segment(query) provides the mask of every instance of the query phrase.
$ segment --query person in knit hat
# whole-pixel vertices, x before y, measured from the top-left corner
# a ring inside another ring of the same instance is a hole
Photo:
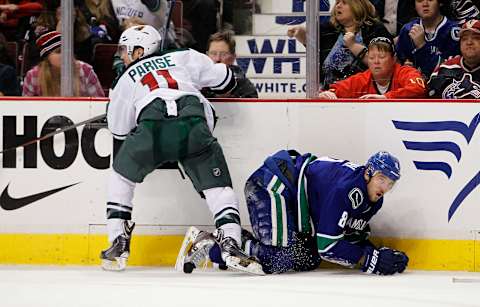
[[[36,40],[36,44],[40,52],[40,63],[28,71],[24,79],[23,88],[23,96],[60,96],[61,64],[61,33],[56,31],[52,31],[43,34]],[[74,79],[74,96],[81,96],[104,97],[105,95],[98,78],[92,67],[88,64],[79,60],[75,60]]]

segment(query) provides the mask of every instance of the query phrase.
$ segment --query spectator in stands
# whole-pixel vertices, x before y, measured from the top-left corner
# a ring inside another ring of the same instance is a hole
[[[463,24],[460,34],[460,46],[461,54],[442,63],[432,75],[428,83],[429,93],[429,97],[447,99],[468,99],[466,98],[476,99],[480,98],[480,20],[470,20]]]
[[[0,63],[0,96],[21,96],[21,93],[19,84],[15,69],[11,66]]]
[[[438,0],[415,0],[415,8],[419,17],[410,22],[403,27],[400,32],[397,44],[397,54],[398,58],[402,64],[409,63],[420,70],[425,76],[428,79],[436,66],[448,58],[459,54],[459,39],[458,34],[460,30],[457,23],[448,19],[439,12],[443,4]]]
[[[372,99],[414,98],[425,97],[426,92],[424,79],[418,70],[410,66],[402,66],[396,62],[393,41],[388,38],[382,37],[376,37],[369,43],[367,56],[369,69],[364,72],[358,73],[344,80],[338,81],[330,86],[330,90],[319,93],[319,97],[325,99],[349,98]]]
[[[86,21],[90,26],[90,31],[94,37],[95,42],[107,43],[110,42],[118,42],[120,31],[119,25],[110,0],[91,0],[79,1],[75,0],[75,3],[85,17]]]
[[[23,96],[60,96],[60,90],[61,48],[61,34],[55,30],[44,34],[37,39],[36,43],[40,51],[41,61],[38,65],[28,71],[24,80],[23,91]],[[105,97],[104,93],[97,76],[90,65],[75,59],[74,80],[74,96],[82,96]]]
[[[207,43],[207,55],[216,63],[223,63],[229,66],[234,73],[237,82],[237,86],[233,91],[228,94],[222,95],[218,95],[208,90],[201,91],[208,98],[228,97],[245,98],[258,98],[258,94],[254,85],[245,75],[240,66],[234,65],[235,57],[236,59],[234,33],[231,31],[226,31],[224,32],[218,32],[213,34],[209,39]]]
[[[93,52],[93,48],[95,43],[93,34],[90,31],[90,27],[85,18],[85,17],[78,7],[75,7],[74,12],[74,53],[77,59],[88,63],[92,63]],[[58,7],[56,16],[57,20],[56,30],[61,33],[61,7]]]
[[[144,24],[153,26],[154,28],[158,30],[162,37],[167,48],[176,48],[177,46],[175,42],[176,40],[175,28],[172,22],[170,24],[168,33],[165,38],[165,30],[168,8],[168,4],[166,0],[143,0],[139,1],[121,0],[111,0],[115,15],[120,25],[127,19],[133,17],[138,17],[142,19]]]
[[[18,0],[14,1],[4,0],[0,0],[0,28],[2,32],[6,37],[8,41],[15,41],[23,39],[28,26],[30,17],[39,15],[43,8],[42,1],[34,1]]]
[[[480,0],[443,0],[447,8],[445,11],[445,15],[450,19],[458,22],[459,25],[463,25],[467,21],[471,19],[480,19]]]
[[[415,7],[415,0],[404,0],[400,1],[396,0],[370,0],[375,7],[377,15],[384,24],[387,29],[392,35],[396,37],[399,33],[401,29],[405,24],[409,22],[416,16]]]
[[[0,96],[20,96],[21,94],[20,88],[17,76],[15,67],[16,67],[15,61],[8,55],[7,48],[7,42],[5,37],[0,33]]]
[[[366,69],[367,61],[365,57],[367,50],[366,44],[372,39],[376,37],[382,37],[393,38],[381,22],[375,18],[375,7],[367,0],[336,0],[329,22],[320,24],[320,60],[322,68],[321,79],[324,89],[326,89],[334,82],[338,80],[342,80],[349,76]],[[296,26],[289,29],[287,33],[288,37],[294,37],[305,45],[306,41],[306,29],[302,26]]]
[[[184,26],[192,35],[196,43],[193,48],[202,53],[205,53],[207,49],[207,43],[210,36],[217,31],[217,6],[218,2],[215,0],[183,0],[183,6]]]

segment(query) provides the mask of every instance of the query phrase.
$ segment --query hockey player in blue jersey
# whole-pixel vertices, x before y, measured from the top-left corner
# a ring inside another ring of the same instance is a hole
[[[428,79],[436,67],[445,60],[460,53],[459,46],[459,33],[460,29],[457,22],[448,19],[441,14],[441,9],[444,5],[444,0],[415,0],[415,8],[419,17],[404,25],[399,34],[396,48],[399,61],[403,64],[408,63],[420,70],[425,76]]]
[[[382,206],[384,194],[391,190],[395,183],[400,177],[400,165],[398,159],[387,152],[382,151],[372,155],[364,167],[345,160],[339,160],[326,157],[318,158],[310,154],[301,155],[295,151],[282,150],[267,158],[262,166],[248,178],[245,188],[245,193],[253,234],[243,230],[243,247],[246,253],[256,257],[262,265],[264,273],[280,273],[290,271],[309,271],[317,268],[321,259],[353,268],[358,265],[364,272],[382,275],[389,275],[403,272],[408,264],[408,258],[405,253],[385,247],[377,248],[368,240],[370,229],[368,223]],[[219,262],[218,249],[214,244],[205,244],[209,239],[205,232],[199,232],[205,236],[200,235],[193,243],[188,259],[195,264],[199,261],[200,253],[207,255],[215,262]]]

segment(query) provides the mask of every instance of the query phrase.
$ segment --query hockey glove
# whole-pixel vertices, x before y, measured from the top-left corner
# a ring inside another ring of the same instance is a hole
[[[371,247],[367,247],[365,250],[365,261],[362,268],[362,271],[367,273],[381,275],[391,275],[397,273],[402,273],[406,268],[408,264],[409,259],[407,255],[403,252],[392,249],[386,247],[382,247],[378,249],[375,249]]]

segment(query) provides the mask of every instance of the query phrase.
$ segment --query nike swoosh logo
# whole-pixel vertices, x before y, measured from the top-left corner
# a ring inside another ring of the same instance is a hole
[[[6,210],[15,210],[23,207],[37,201],[47,197],[53,194],[78,184],[79,182],[72,184],[62,187],[42,192],[24,197],[20,198],[13,198],[9,195],[8,191],[9,183],[3,191],[0,197],[0,207]]]

